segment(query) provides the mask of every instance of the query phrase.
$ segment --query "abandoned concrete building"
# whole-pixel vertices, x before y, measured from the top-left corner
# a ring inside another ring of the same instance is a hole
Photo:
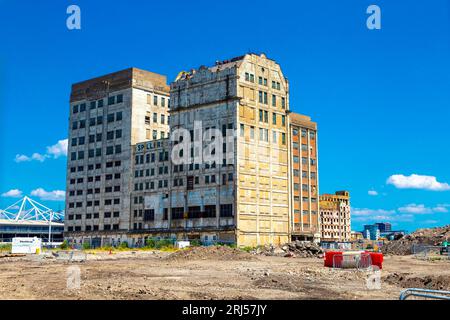
[[[338,191],[333,194],[324,194],[320,196],[320,213],[321,237],[321,241],[328,242],[346,242],[351,241],[351,222],[350,199],[349,191]]]
[[[246,55],[180,74],[168,88],[165,76],[133,68],[75,84],[72,88],[68,155],[65,238],[71,242],[88,242],[95,246],[120,243],[126,241],[131,245],[143,245],[146,239],[153,237],[218,241],[245,246],[285,243],[292,237],[310,239],[320,237],[317,137],[317,125],[307,117],[289,112],[289,83],[278,64],[264,55],[246,54]]]

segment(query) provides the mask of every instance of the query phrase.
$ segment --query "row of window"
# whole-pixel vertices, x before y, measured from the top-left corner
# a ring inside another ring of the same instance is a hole
[[[301,150],[303,151],[307,151],[308,149],[308,148],[307,144],[302,144],[301,146]],[[298,150],[300,145],[299,144],[298,142],[293,142],[293,148],[297,150]]]
[[[306,157],[302,157],[302,164],[306,165],[308,163],[308,159]],[[293,156],[293,162],[295,163],[299,163],[299,161],[300,161],[298,156]],[[316,159],[310,159],[310,163],[312,166],[316,165]]]
[[[149,168],[151,169],[147,169],[135,170],[134,178],[145,177],[153,176],[157,173],[156,172],[155,168]],[[188,171],[199,170],[200,168],[200,164],[196,163],[192,163],[188,165],[187,164],[188,170]],[[175,173],[184,172],[184,167],[186,166],[182,164],[180,165],[174,165],[173,168],[173,172]],[[168,166],[162,166],[158,167],[158,173],[159,175],[168,174]],[[211,164],[207,163],[204,164],[204,168],[207,169],[212,169],[216,168],[216,164],[217,163],[213,162]],[[227,165],[226,160],[225,158],[222,166],[226,166]]]
[[[304,215],[308,215],[309,213],[309,211],[307,210],[303,210],[302,213]],[[300,215],[300,210],[294,210],[294,214],[298,215],[299,213]],[[317,213],[317,211],[312,210],[311,213],[312,215],[316,215]],[[305,227],[305,224],[304,225]]]
[[[124,102],[123,101],[123,94],[118,94],[120,95],[112,96],[108,97],[108,105],[112,105],[120,103]],[[103,98],[98,100],[92,101],[89,102],[89,106],[90,110],[92,110],[96,108],[101,108],[104,106],[104,102]],[[82,104],[73,105],[72,109],[72,113],[75,114],[79,112],[83,112],[87,110],[86,109],[87,104],[85,103],[80,103]]]
[[[151,94],[148,94],[147,97],[147,104],[151,104],[151,102],[154,106],[158,106],[165,107],[166,105],[166,97],[158,97],[157,95],[153,95],[153,100]],[[170,108],[170,100],[171,99],[167,98],[167,107]],[[159,103],[160,101],[160,105]]]
[[[121,121],[123,118],[123,113],[120,111],[115,113],[111,113],[107,115],[107,123],[111,123],[115,121]],[[80,129],[84,129],[86,126],[86,121],[87,120],[83,119],[81,120],[72,122],[72,130]],[[89,126],[102,125],[103,123],[103,116],[98,116],[95,118],[89,118]]]
[[[114,205],[119,205],[120,203],[120,198],[116,198],[114,199],[106,199],[104,200],[104,204],[105,206]],[[69,208],[82,208],[83,206],[83,202],[69,202]],[[86,206],[87,207],[98,206],[100,205],[99,200],[94,200],[96,201],[87,201]]]
[[[259,91],[258,94],[258,102],[262,104],[268,105],[268,96],[267,92],[263,91]],[[271,103],[272,107],[277,107],[277,96],[273,94],[272,95]],[[281,97],[281,106],[284,110],[286,107],[286,101],[285,97]]]
[[[305,129],[301,129],[301,135],[302,137],[306,137],[307,135],[307,130]],[[299,134],[299,130],[296,128],[294,128],[293,131],[293,136],[298,136]],[[315,133],[314,131],[310,131],[310,139],[315,139]]]
[[[120,213],[119,211],[116,211],[112,212],[104,212],[103,217],[105,218],[109,218],[113,217],[116,218],[120,217]],[[98,219],[100,218],[100,214],[97,212],[95,213],[86,213],[85,215],[85,219],[87,220],[94,219]],[[70,214],[72,215],[68,215],[68,220],[82,220],[82,214]]]
[[[118,145],[114,146],[107,146],[106,149],[106,155],[121,154],[122,152],[122,147],[121,145]],[[77,152],[71,152],[71,158],[70,156],[71,161],[80,160],[86,159],[85,158],[85,154],[84,150],[81,150]],[[102,155],[102,148],[96,148],[95,150],[93,149],[89,149],[88,152],[88,156],[89,158],[98,157]]]
[[[259,113],[259,122],[269,123],[269,112],[265,110],[261,110],[260,108]],[[273,125],[277,125],[277,120],[279,116],[275,113],[272,113],[272,123]],[[286,124],[286,119],[285,115],[281,115],[281,122],[282,126],[285,126]]]
[[[160,117],[160,124],[166,124],[166,116],[165,114],[161,114]],[[150,119],[151,119],[149,112],[145,117],[145,123],[146,125],[150,125],[151,123]],[[155,124],[159,123],[158,122],[158,113],[153,113],[153,117],[152,122]],[[167,116],[167,124],[169,124],[169,116]]]
[[[185,180],[187,180],[187,185],[188,189],[192,189],[194,185],[200,184],[200,176],[190,176],[186,178],[175,178],[173,181],[173,187],[185,186]],[[150,190],[154,190],[156,182],[154,181],[135,183],[134,190],[137,191]],[[204,175],[204,184],[212,184],[217,182],[216,175]],[[233,172],[228,174],[222,174],[222,185],[226,185],[228,181],[229,182],[233,181]],[[159,180],[157,188],[168,188],[168,180]],[[136,196],[135,201],[139,201],[138,199]]]
[[[156,153],[147,153],[149,154],[141,155],[136,155],[135,158],[135,164],[137,165],[147,163],[154,163],[156,160]],[[158,158],[159,162],[168,161],[169,159],[169,152],[167,151],[162,151],[157,155],[159,156]],[[144,161],[145,158],[145,163]]]
[[[300,173],[301,172],[297,169],[293,169],[294,177],[299,177]],[[316,176],[316,172],[311,172],[310,175],[311,180],[315,180],[317,175]],[[302,171],[302,178],[307,178],[307,171]]]
[[[146,139],[148,140],[152,139],[153,140],[157,140],[158,138],[158,132],[159,131],[155,130],[146,129]],[[166,134],[165,131],[160,131],[160,139],[162,139],[166,138]]]
[[[110,224],[107,224],[103,225],[103,230],[119,230],[119,224],[115,224],[111,225]],[[96,231],[100,230],[98,225],[92,225],[94,226],[88,225],[85,226],[85,231]],[[81,226],[77,226],[73,227],[74,226],[69,226],[67,230],[67,231],[71,232],[73,231],[77,232],[78,231],[82,231]]]
[[[120,139],[122,136],[122,129],[118,129],[114,131],[108,131],[106,136],[108,141],[109,140]],[[96,133],[98,134],[93,134],[89,135],[88,139],[88,143],[102,142],[102,137],[103,137],[102,133]],[[71,146],[80,146],[85,144],[85,136],[80,136],[82,137],[78,137],[72,138],[71,142]]]
[[[310,197],[309,199],[309,197],[302,197],[302,201],[305,202],[309,202]],[[298,202],[300,201],[300,197],[296,196],[294,196],[294,201]],[[311,203],[315,203],[317,202],[317,198],[311,198],[311,202]]]
[[[284,145],[286,144],[286,134],[282,132],[280,136],[279,132],[273,130],[272,133],[272,143],[279,143],[278,136],[282,137],[281,138],[281,144]],[[259,128],[259,141],[269,142],[269,130],[264,128]],[[255,137],[255,127],[253,126],[249,126],[250,132],[249,138],[253,140]],[[240,135],[241,137],[245,137],[246,126],[244,124],[240,124]]]
[[[106,174],[105,176],[105,180],[108,181],[112,180],[114,176],[114,179],[120,179],[121,177],[121,173],[115,173],[113,174]],[[97,182],[101,181],[101,175],[97,175],[99,176],[91,176],[87,177],[87,181],[88,183],[93,182]],[[73,179],[75,178],[70,179],[70,184],[72,185],[76,183],[79,184],[84,183],[84,178],[80,177],[81,178]]]
[[[302,184],[302,191],[309,191],[309,186],[306,184]],[[294,189],[295,191],[299,191],[300,187],[301,186],[297,183],[294,183]],[[313,190],[315,187],[316,186],[313,186]]]
[[[120,192],[121,190],[121,189],[120,185],[116,186],[109,186],[104,188],[104,192],[107,193],[116,192]],[[83,190],[70,190],[69,192],[69,196],[73,196],[77,195],[78,196],[82,196],[83,194]],[[100,188],[96,188],[94,189],[88,189],[86,190],[88,195],[93,194],[100,194]]]
[[[105,166],[106,168],[119,167],[121,166],[121,161],[110,161],[112,162],[107,162]],[[101,163],[96,163],[94,167],[94,164],[90,164],[87,166],[87,170],[89,171],[95,170],[101,169],[102,165]],[[80,166],[76,167],[71,167],[70,170],[71,173],[79,172],[83,172],[85,168],[85,166]],[[120,172],[119,174],[118,173],[120,179]]]
[[[255,79],[254,74],[246,72],[245,75],[245,81],[254,83]],[[258,79],[258,84],[261,85],[267,86],[267,78],[265,78],[261,76],[259,76]],[[280,82],[276,81],[272,81],[272,88],[275,89],[280,90],[281,87]]]

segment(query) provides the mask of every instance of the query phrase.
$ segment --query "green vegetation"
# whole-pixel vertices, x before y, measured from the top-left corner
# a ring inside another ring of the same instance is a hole
[[[128,243],[129,242],[123,241],[125,242],[121,242],[119,246],[119,248],[123,249],[127,249],[129,248]]]
[[[60,248],[60,249],[64,250],[68,249],[69,245],[68,247],[68,243],[67,240],[65,240],[61,243]]]
[[[1,252],[4,251],[2,252],[6,251],[10,252],[12,248],[12,244],[1,244],[0,247],[0,252]]]
[[[84,250],[88,250],[91,249],[91,246],[89,242],[84,242],[82,246],[83,251]]]
[[[146,246],[144,247],[151,249],[159,249],[157,250],[164,249],[173,249],[174,247],[174,242],[176,242],[172,239],[160,239],[148,238],[146,242]]]
[[[190,246],[194,247],[198,247],[201,246],[201,241],[197,239],[192,239],[194,240],[190,240]]]

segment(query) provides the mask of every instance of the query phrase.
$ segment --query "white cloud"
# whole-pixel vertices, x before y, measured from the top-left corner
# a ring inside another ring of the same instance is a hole
[[[49,155],[53,155],[54,158],[57,158],[61,156],[67,156],[68,144],[68,139],[64,139],[66,140],[59,140],[58,143],[52,146],[47,147],[47,154]]]
[[[399,208],[398,211],[403,213],[420,214],[444,213],[448,212],[448,210],[445,206],[439,205],[435,207],[431,208],[432,207],[426,207],[426,206],[422,204],[416,205],[418,204],[410,204]]]
[[[58,158],[62,156],[67,156],[68,142],[67,138],[66,140],[60,140],[55,144],[46,148],[46,153],[44,154],[38,153],[34,153],[30,156],[25,155],[21,154],[17,154],[14,160],[16,163],[35,161],[43,162],[47,159],[53,157],[54,159]]]
[[[354,221],[365,222],[374,222],[387,221],[391,222],[396,221],[408,222],[413,221],[414,217],[412,214],[398,214],[394,213],[396,214],[377,214],[362,216],[357,216],[351,219]]]
[[[42,188],[37,188],[39,189],[36,189],[31,192],[31,196],[34,196],[40,198],[41,200],[60,201],[64,201],[65,199],[65,191],[60,190],[48,191],[47,191]]]
[[[364,209],[356,208],[352,208],[351,214],[353,215],[351,216],[365,216],[384,215],[390,215],[395,214],[395,210],[390,210],[376,209],[372,209],[362,208]]]
[[[45,159],[49,156],[45,155],[42,155],[38,153],[33,153],[32,157],[30,158],[33,160],[35,160],[41,162],[45,161]]]
[[[450,190],[450,186],[448,183],[444,183],[438,182],[436,177],[432,176],[429,176],[413,174],[409,176],[406,176],[401,174],[397,174],[389,177],[386,183],[394,185],[397,189],[418,189],[436,191],[445,191]]]
[[[2,194],[2,197],[18,198],[22,197],[23,193],[21,190],[17,189],[12,189]]]
[[[15,162],[19,163],[22,162],[27,162],[32,160],[31,158],[25,155],[21,155],[17,154],[15,158]]]
[[[378,194],[379,193],[375,190],[369,190],[368,193],[368,195],[373,196],[377,196]]]

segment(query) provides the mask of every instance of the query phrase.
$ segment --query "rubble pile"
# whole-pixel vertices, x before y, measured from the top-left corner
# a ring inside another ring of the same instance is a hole
[[[246,261],[253,260],[257,260],[257,258],[248,253],[236,248],[231,248],[227,246],[209,246],[205,247],[191,247],[175,252],[171,254],[166,258],[169,260],[210,260],[208,259],[217,260],[222,260],[226,261],[235,260],[239,261],[241,260]]]
[[[450,225],[446,225],[448,226],[425,229],[419,229],[412,233],[401,238],[397,240],[392,241],[384,245],[381,249],[383,254],[392,255],[408,255],[413,254],[412,249],[414,245],[422,245],[437,246],[445,240],[450,238]]]
[[[281,246],[267,245],[254,249],[251,253],[264,255],[269,256],[294,257],[299,257],[303,258],[312,257],[323,257],[323,252],[322,248],[318,245],[314,243],[307,241],[301,241],[297,240],[285,244]]]

